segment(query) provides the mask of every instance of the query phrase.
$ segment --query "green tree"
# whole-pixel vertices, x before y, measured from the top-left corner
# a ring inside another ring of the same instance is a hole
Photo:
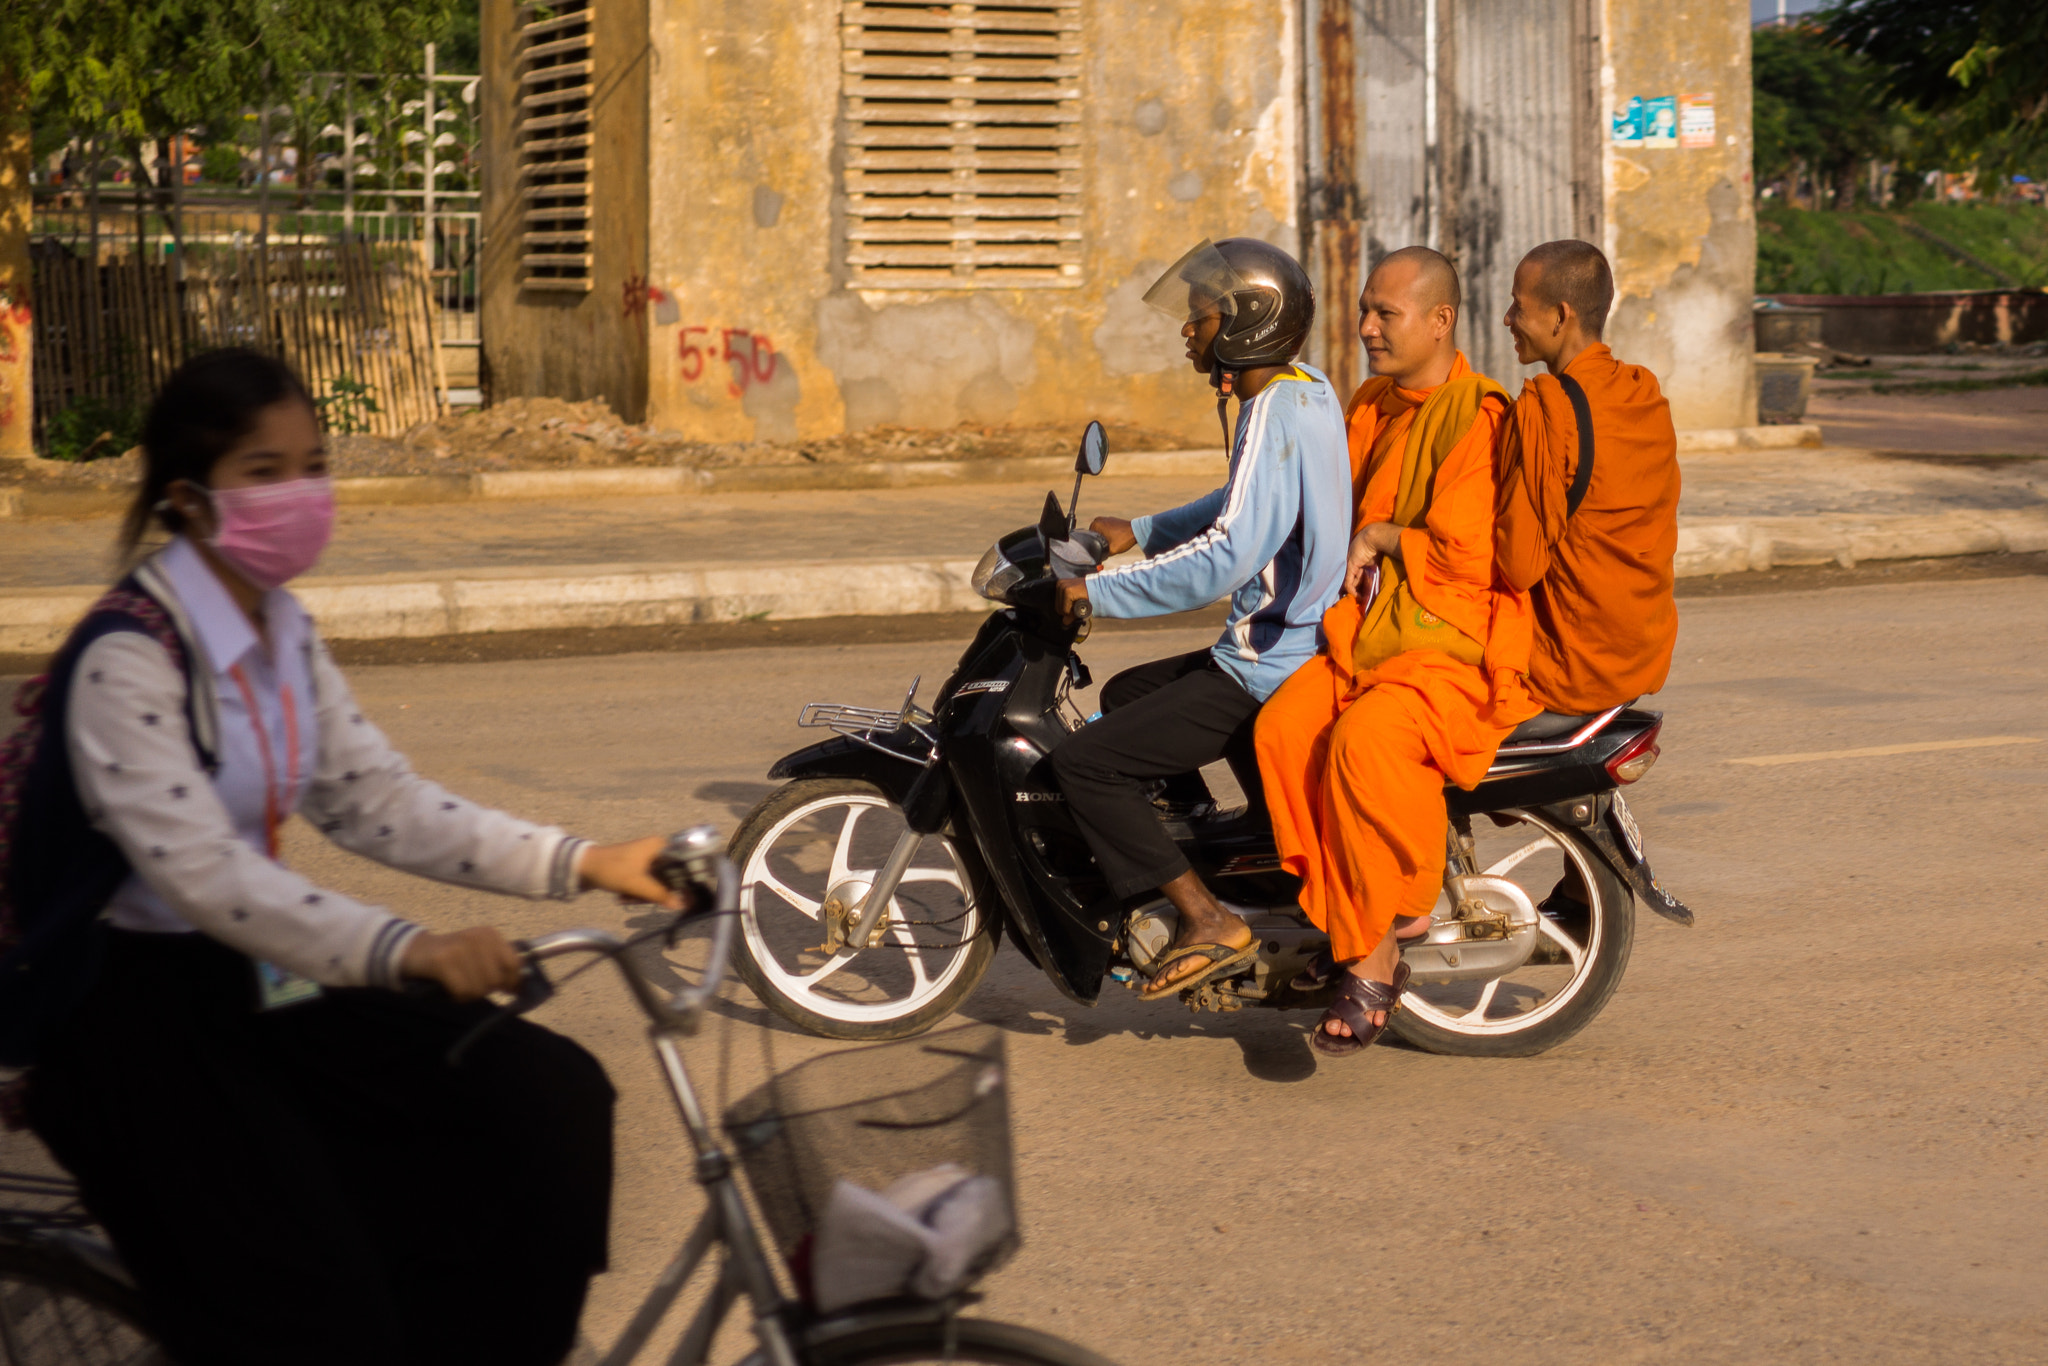
[[[1983,174],[1998,176],[2038,165],[2044,141],[2048,141],[2048,6],[2037,0],[1841,0],[1825,14],[1824,27],[1830,38],[1872,62],[1883,95],[1937,115],[1954,152],[1959,152]]]
[[[1878,89],[1879,71],[1870,60],[1832,40],[1819,25],[1803,23],[1759,29],[1754,35],[1752,61],[1755,176],[1758,186],[1780,181],[1793,186],[1803,173],[1812,177],[1817,193],[1822,185],[1831,189],[1834,208],[1854,207],[1860,170],[1873,158],[1892,158],[1899,150],[1900,121]]]

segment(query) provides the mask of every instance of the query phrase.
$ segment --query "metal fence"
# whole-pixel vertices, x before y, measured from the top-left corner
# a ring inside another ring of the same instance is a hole
[[[186,137],[165,140],[168,157],[138,163],[88,139],[75,142],[61,173],[36,186],[31,229],[38,308],[37,434],[79,397],[133,409],[188,351],[239,339],[287,354],[316,378],[355,386],[374,373],[393,390],[377,399],[375,430],[483,399],[477,282],[481,242],[478,76],[438,74],[430,45],[421,72],[392,75],[333,73],[310,77],[295,97],[251,112],[254,140],[215,142],[234,151],[238,175],[197,182],[200,159]]]

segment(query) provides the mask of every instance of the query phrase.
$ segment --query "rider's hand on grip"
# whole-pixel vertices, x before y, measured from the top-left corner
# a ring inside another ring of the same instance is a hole
[[[1137,543],[1129,520],[1103,515],[1092,520],[1089,529],[1105,539],[1110,554],[1114,555],[1135,548]]]
[[[586,846],[580,855],[579,874],[583,888],[613,891],[625,901],[654,904],[673,911],[684,911],[693,904],[682,889],[660,876],[656,866],[669,844],[661,836],[652,836],[622,844]]]
[[[1071,623],[1089,620],[1093,615],[1085,579],[1060,579],[1056,586],[1056,603],[1061,620]]]
[[[400,964],[400,976],[436,982],[456,1001],[474,1000],[496,991],[514,991],[521,985],[523,962],[517,951],[497,930],[487,927],[474,927],[450,933],[419,932],[408,944]]]

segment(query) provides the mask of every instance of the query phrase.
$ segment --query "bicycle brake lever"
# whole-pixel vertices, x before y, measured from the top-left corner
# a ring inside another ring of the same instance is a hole
[[[510,1018],[525,1014],[551,999],[555,993],[555,986],[539,962],[527,960],[522,967],[520,984],[510,1002],[498,1007],[474,1026],[447,1051],[446,1060],[450,1069],[458,1067],[470,1049],[492,1030]],[[525,941],[515,941],[514,947],[523,952],[530,947]]]

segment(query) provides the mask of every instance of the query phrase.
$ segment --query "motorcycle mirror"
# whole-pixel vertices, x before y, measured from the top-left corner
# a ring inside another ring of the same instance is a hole
[[[1076,479],[1073,493],[1070,498],[1067,517],[1069,528],[1074,526],[1082,477],[1101,474],[1106,464],[1107,452],[1105,430],[1099,421],[1091,420],[1085,429],[1075,464]]]
[[[1091,420],[1085,429],[1074,469],[1077,474],[1100,475],[1106,466],[1107,453],[1106,434],[1101,422]]]

